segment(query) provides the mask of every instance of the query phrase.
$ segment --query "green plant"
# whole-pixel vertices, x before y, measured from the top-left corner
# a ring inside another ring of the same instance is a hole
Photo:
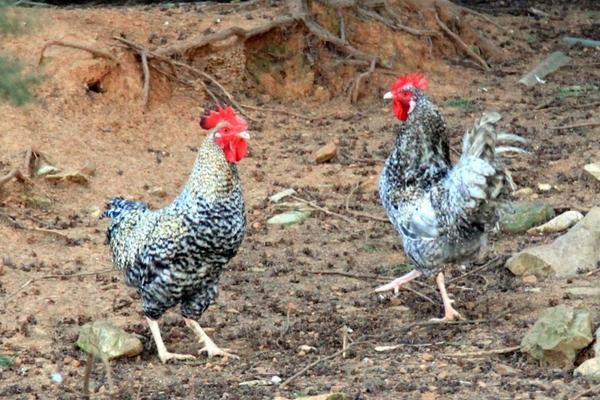
[[[39,82],[39,77],[24,72],[23,66],[18,60],[12,59],[5,54],[0,54],[0,98],[8,101],[18,106],[23,105],[33,97],[30,87]],[[0,41],[2,36],[23,32],[25,19],[22,10],[18,10],[5,0],[0,0]]]

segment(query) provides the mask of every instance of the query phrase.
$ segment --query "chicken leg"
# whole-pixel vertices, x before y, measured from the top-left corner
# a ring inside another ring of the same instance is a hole
[[[389,283],[379,287],[374,290],[377,292],[381,292],[390,290],[394,290],[394,293],[397,294],[400,288],[405,284],[422,275],[422,273],[416,270],[412,270],[412,271],[394,280]]]
[[[166,363],[167,361],[172,359],[177,360],[188,360],[195,359],[194,355],[184,354],[180,354],[172,353],[168,352],[164,343],[162,339],[159,327],[157,321],[147,318],[148,323],[154,340],[156,345],[159,357],[162,363]]]
[[[239,359],[237,355],[229,353],[218,347],[210,338],[204,331],[201,327],[198,322],[192,319],[185,318],[186,325],[193,330],[200,340],[204,344],[203,348],[198,351],[201,353],[206,352],[209,358],[216,356],[229,357]]]
[[[441,271],[436,278],[436,282],[441,295],[444,307],[444,314],[445,314],[443,318],[434,318],[431,320],[440,322],[453,321],[457,319],[460,320],[464,319],[460,313],[453,308],[452,303],[453,302],[449,297],[446,290],[444,274]]]

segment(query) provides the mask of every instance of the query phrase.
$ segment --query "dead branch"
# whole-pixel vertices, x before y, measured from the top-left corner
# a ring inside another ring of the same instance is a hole
[[[334,275],[346,277],[363,280],[373,280],[388,281],[389,279],[382,276],[375,275],[355,274],[342,271],[324,271],[321,270],[317,271],[309,271],[313,274],[324,275]]]
[[[308,30],[313,35],[325,42],[333,45],[339,50],[352,57],[357,59],[369,61],[376,59],[379,66],[383,68],[390,69],[390,65],[381,61],[378,57],[364,52],[354,47],[345,41],[337,37],[322,27],[311,17],[306,0],[288,0],[288,8],[292,15],[288,17],[280,17],[264,25],[248,30],[235,26],[200,38],[196,38],[165,48],[157,50],[156,54],[164,57],[180,55],[187,53],[193,50],[197,51],[207,46],[210,46],[217,42],[221,42],[235,36],[236,40],[229,44],[230,46],[241,42],[242,43],[255,36],[266,33],[276,28],[283,28],[298,23],[302,23]]]
[[[143,70],[144,79],[143,90],[143,104],[144,110],[147,110],[148,106],[149,95],[150,85],[150,72],[148,64],[148,54],[145,50],[140,53]]]
[[[90,397],[89,384],[91,375],[91,371],[93,366],[94,361],[94,357],[92,353],[88,353],[83,380],[83,390],[82,388],[84,400],[85,399],[89,399]]]
[[[468,13],[479,17],[483,19],[487,22],[493,25],[497,28],[508,33],[509,29],[501,25],[486,15],[475,10],[462,6],[458,5],[458,7],[466,13]]]
[[[439,36],[438,32],[427,30],[420,30],[410,27],[404,25],[400,23],[401,19],[388,3],[386,0],[383,5],[386,12],[392,16],[396,20],[394,25],[400,30],[413,35],[418,36]]]
[[[579,123],[568,125],[549,127],[549,129],[555,130],[559,130],[572,129],[584,127],[591,127],[600,126],[600,121],[588,121],[590,122]]]
[[[360,87],[362,80],[366,79],[368,77],[374,72],[376,64],[377,59],[373,59],[368,70],[358,75],[354,83],[353,88],[351,94],[351,103],[354,103],[353,104],[357,102],[360,91]]]
[[[450,30],[444,22],[443,23],[436,12],[435,15],[436,21],[442,30],[471,58],[479,64],[485,71],[489,71],[490,68],[486,61],[469,48],[459,36]]]
[[[491,355],[496,355],[501,354],[512,353],[520,350],[520,346],[513,346],[504,348],[488,350],[472,352],[444,353],[440,355],[446,357],[461,358],[473,358],[486,356]]]
[[[448,286],[452,283],[459,281],[470,275],[472,275],[491,267],[495,267],[500,265],[504,262],[506,258],[501,256],[498,256],[491,260],[486,263],[480,267],[470,271],[460,276],[446,281],[446,285]]]
[[[97,49],[89,46],[75,43],[54,40],[48,42],[42,47],[38,61],[38,66],[43,62],[45,50],[49,47],[54,46],[59,46],[72,48],[81,50],[89,52],[95,56],[107,58],[113,61],[118,65],[119,61],[116,57],[106,51]]]
[[[570,400],[577,400],[583,397],[600,390],[600,384],[597,384],[579,393],[574,397]]]
[[[16,179],[22,182],[29,183],[27,184],[33,185],[33,182],[22,173],[20,169],[16,168],[18,169],[14,169],[7,174],[3,176],[0,176],[0,188],[8,182],[12,180],[12,179]]]
[[[329,210],[329,209],[322,207],[318,205],[313,202],[309,201],[294,195],[289,196],[306,204],[315,209],[325,213],[326,214],[334,216],[352,224],[356,223],[358,222],[345,216],[334,212]]]
[[[94,275],[102,274],[116,271],[112,268],[102,270],[90,272],[78,273],[59,275],[48,275],[37,278],[30,279],[20,286],[17,290],[6,296],[3,300],[2,305],[5,306],[11,298],[30,285],[35,282],[46,280],[61,279],[67,279],[75,277]]]

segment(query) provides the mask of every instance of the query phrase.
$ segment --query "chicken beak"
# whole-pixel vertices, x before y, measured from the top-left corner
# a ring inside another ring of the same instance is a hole
[[[391,92],[392,91],[388,91],[388,92],[384,94],[383,99],[388,100],[393,99],[393,96]]]
[[[240,137],[246,140],[249,140],[250,139],[250,135],[249,135],[248,131],[244,131],[240,133],[239,136]]]

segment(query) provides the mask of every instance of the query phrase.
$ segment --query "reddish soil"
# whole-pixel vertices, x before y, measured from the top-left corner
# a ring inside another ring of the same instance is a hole
[[[112,268],[105,240],[106,221],[98,221],[96,213],[111,196],[120,195],[149,202],[153,207],[165,206],[185,182],[203,134],[196,123],[207,98],[200,92],[153,75],[149,112],[142,112],[140,70],[133,56],[116,71],[107,67],[109,62],[78,50],[51,46],[43,65],[45,79],[38,89],[38,100],[22,108],[0,103],[0,176],[21,163],[26,146],[32,146],[62,169],[76,169],[91,161],[98,169],[87,186],[70,183],[50,183],[39,177],[31,189],[15,180],[0,189],[0,354],[17,357],[10,367],[0,367],[0,399],[80,399],[86,355],[74,346],[81,324],[102,318],[141,336],[145,347],[140,357],[111,361],[112,376],[120,394],[111,397],[104,368],[97,363],[91,377],[93,398],[154,399],[267,399],[342,390],[352,399],[568,399],[591,385],[567,371],[544,368],[518,352],[474,358],[457,358],[448,354],[518,345],[525,332],[547,307],[560,303],[598,310],[598,298],[573,299],[565,295],[565,287],[600,285],[600,274],[566,280],[550,279],[527,285],[501,266],[470,275],[448,287],[458,309],[471,323],[449,324],[413,324],[441,314],[442,308],[432,280],[411,287],[434,300],[436,305],[406,290],[396,300],[374,294],[374,286],[407,270],[399,237],[389,224],[355,216],[347,209],[384,217],[376,191],[378,175],[393,142],[391,108],[379,98],[394,76],[374,74],[357,105],[351,107],[341,85],[307,91],[284,80],[266,91],[245,72],[242,50],[235,47],[197,62],[220,79],[241,102],[323,118],[309,120],[278,113],[251,111],[251,155],[240,164],[250,228],[242,248],[223,275],[219,300],[199,321],[210,329],[216,343],[242,356],[240,360],[199,359],[193,363],[160,364],[138,298],[116,271],[59,279],[43,279],[49,275],[93,272]],[[505,116],[502,127],[530,139],[531,158],[513,158],[509,164],[519,188],[549,182],[557,189],[533,195],[559,209],[587,209],[600,203],[600,187],[585,176],[582,167],[600,155],[599,127],[553,130],[549,128],[596,119],[600,108],[573,107],[600,99],[600,52],[580,47],[563,48],[558,41],[562,35],[597,35],[598,12],[572,7],[562,21],[501,13],[494,19],[510,31],[498,35],[510,59],[487,74],[437,53],[399,67],[425,70],[430,80],[430,93],[445,114],[456,148],[464,131],[483,110],[497,109]],[[182,40],[211,26],[218,17],[224,26],[238,24],[250,26],[278,10],[226,12],[228,6],[216,6],[202,13],[191,6],[169,9],[155,7],[52,9],[37,12],[37,28],[27,35],[2,39],[3,45],[35,69],[40,48],[49,40],[63,39],[108,48],[120,31],[143,43]],[[292,186],[300,196],[357,222],[318,212],[301,224],[287,227],[267,226],[265,221],[281,209],[268,202],[268,196]],[[559,47],[573,57],[570,64],[549,77],[546,84],[528,90],[516,81],[551,51]],[[283,388],[275,386],[239,386],[240,382],[279,376],[284,380],[314,361],[341,349],[341,327],[352,328],[351,339],[369,341],[352,347],[347,354],[321,362]],[[200,347],[176,313],[167,313],[160,323],[168,349],[179,352],[196,351]],[[489,257],[509,254],[554,237],[499,235],[493,238]],[[313,152],[330,141],[338,144],[338,155],[328,164],[314,164]],[[565,86],[589,86],[589,91],[566,97]],[[376,345],[404,344],[391,352],[375,352]],[[85,89],[99,79],[103,82],[102,94]],[[168,197],[159,199],[148,191],[162,186]],[[460,107],[447,106],[446,99],[469,100]],[[340,271],[360,276],[323,275],[318,271]],[[65,380],[58,385],[51,380],[52,372],[60,372]],[[317,349],[305,355],[297,349],[304,344]],[[31,200],[34,195],[49,200],[46,206]],[[448,275],[456,278],[465,272],[449,268]],[[36,228],[58,230],[59,236]],[[364,278],[360,275],[379,275],[382,279]],[[548,5],[547,12],[564,13]],[[292,89],[292,97],[277,90]]]

